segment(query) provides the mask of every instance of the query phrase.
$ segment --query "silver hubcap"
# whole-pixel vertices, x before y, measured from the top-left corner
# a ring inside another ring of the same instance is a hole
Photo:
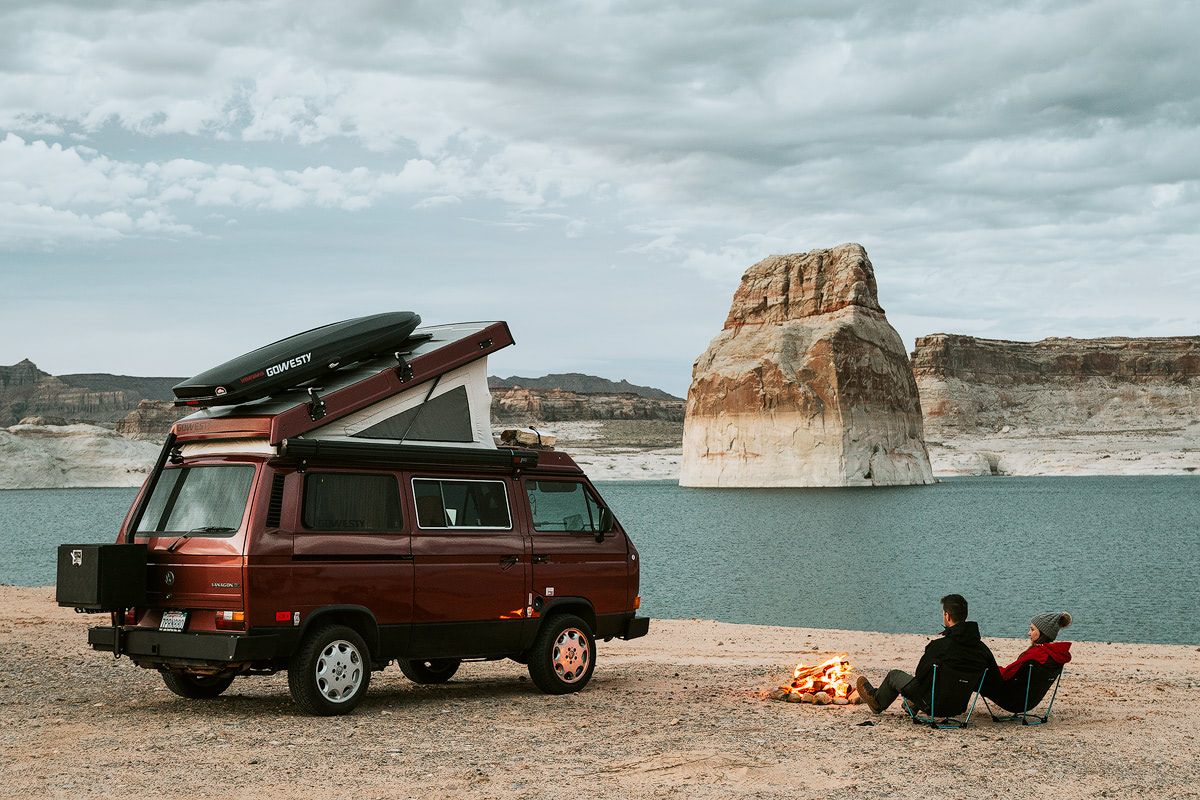
[[[566,683],[573,683],[581,679],[586,672],[590,661],[590,651],[587,638],[582,632],[574,628],[568,628],[559,635],[554,644],[552,655],[552,660],[555,671],[559,678]]]
[[[335,703],[344,702],[354,697],[362,683],[363,671],[361,654],[353,644],[344,640],[336,640],[327,645],[321,653],[316,663],[316,681],[321,694],[328,700]]]

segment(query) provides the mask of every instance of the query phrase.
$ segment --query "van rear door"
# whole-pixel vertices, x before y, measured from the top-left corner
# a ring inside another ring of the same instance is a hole
[[[168,467],[163,472],[153,491],[134,537],[148,540],[147,605],[151,614],[140,623],[170,630],[214,630],[216,610],[242,610],[243,552],[249,497],[258,472],[257,464],[241,462],[215,462]]]

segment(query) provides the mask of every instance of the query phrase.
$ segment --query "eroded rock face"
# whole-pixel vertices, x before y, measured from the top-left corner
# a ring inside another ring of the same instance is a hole
[[[194,408],[185,406],[177,407],[170,401],[151,400],[141,400],[135,410],[116,422],[115,429],[121,435],[134,440],[162,443],[175,422],[193,412]]]
[[[1200,337],[1097,338],[1093,339],[1052,338],[1034,342],[991,340],[951,334],[934,334],[917,339],[911,362],[919,388],[930,451],[939,474],[1177,474],[1194,472],[1200,464]]]
[[[579,393],[555,389],[532,389],[517,387],[513,388],[493,388],[491,411],[494,422],[505,424],[600,420],[652,420],[679,421],[683,420],[684,402],[678,399],[654,399],[631,393]]]
[[[933,483],[933,477],[923,439],[920,401],[903,342],[888,322],[878,301],[873,268],[861,245],[849,244],[802,254],[768,257],[745,272],[723,329],[695,363],[686,408],[681,485],[714,487],[853,486]]]

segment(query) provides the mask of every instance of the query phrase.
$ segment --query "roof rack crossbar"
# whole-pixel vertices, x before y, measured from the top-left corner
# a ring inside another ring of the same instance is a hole
[[[538,464],[538,452],[512,448],[487,449],[462,447],[437,447],[371,442],[351,442],[292,438],[283,440],[279,448],[280,457],[310,460],[324,458],[386,464],[400,464],[420,466],[448,465],[511,470],[528,469]]]

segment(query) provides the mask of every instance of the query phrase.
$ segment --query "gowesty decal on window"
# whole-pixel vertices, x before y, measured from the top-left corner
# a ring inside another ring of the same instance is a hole
[[[267,368],[265,372],[267,376],[273,376],[294,368],[302,366],[310,362],[312,357],[311,352],[298,356]]]

